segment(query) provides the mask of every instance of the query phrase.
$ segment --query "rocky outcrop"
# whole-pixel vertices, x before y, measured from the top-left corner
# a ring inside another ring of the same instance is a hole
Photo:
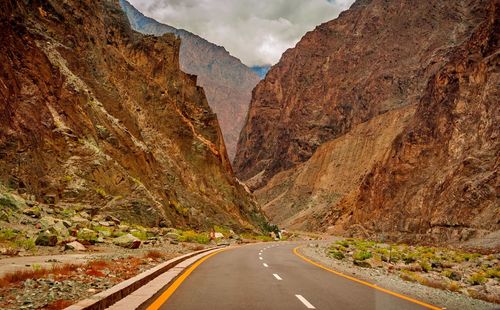
[[[277,174],[262,188],[258,189],[254,193],[272,222],[285,229],[316,231],[322,230],[321,221],[329,209],[357,189],[364,177],[376,163],[385,157],[395,137],[402,131],[414,112],[414,106],[407,106],[400,109],[391,111],[378,116],[365,123],[356,126],[348,133],[334,140],[327,142],[320,146],[309,160],[290,169]]]
[[[260,77],[238,59],[232,56],[222,47],[214,44],[192,33],[182,29],[178,29],[158,22],[151,18],[146,17],[125,0],[120,0],[120,4],[127,15],[133,29],[145,34],[162,35],[166,33],[173,33],[181,39],[180,56],[181,69],[185,72],[198,75],[198,84],[204,88],[209,104],[218,117],[230,159],[234,158],[239,135],[244,124],[247,113],[252,91],[259,81]]]
[[[331,230],[357,235],[383,234],[395,240],[428,242],[447,241],[467,242],[471,246],[481,244],[469,241],[476,239],[490,243],[496,240],[500,226],[499,175],[500,125],[500,49],[499,45],[500,13],[498,2],[494,0],[484,7],[489,9],[489,13],[482,24],[469,39],[450,54],[450,61],[431,78],[410,123],[394,141],[387,155],[364,178],[357,193],[345,199],[331,209],[323,224],[332,225]]]
[[[449,60],[451,50],[466,39],[486,14],[486,0],[433,1],[414,1],[358,0],[349,10],[344,12],[336,19],[321,25],[304,36],[296,47],[285,52],[278,64],[272,67],[265,79],[258,84],[254,91],[246,124],[240,136],[234,168],[240,179],[251,182],[253,188],[260,188],[274,175],[309,159],[319,146],[348,132],[354,127],[388,111],[417,103],[422,96],[429,78]]]
[[[216,116],[208,106],[203,89],[197,85],[196,77],[182,72],[179,66],[180,40],[173,35],[145,36],[133,31],[117,0],[95,1],[9,1],[0,3],[0,30],[2,41],[0,48],[0,181],[18,192],[57,207],[81,209],[110,213],[127,222],[148,225],[207,227],[219,223],[239,229],[253,229],[262,219],[253,199],[233,175]]]

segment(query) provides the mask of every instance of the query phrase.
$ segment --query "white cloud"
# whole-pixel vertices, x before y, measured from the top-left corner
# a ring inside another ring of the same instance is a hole
[[[161,22],[177,28],[182,28],[199,35],[212,42],[223,46],[233,55],[239,58],[248,66],[275,64],[286,49],[294,46],[306,32],[314,29],[317,25],[336,18],[340,12],[348,8],[355,0],[129,0],[133,5],[144,14]]]

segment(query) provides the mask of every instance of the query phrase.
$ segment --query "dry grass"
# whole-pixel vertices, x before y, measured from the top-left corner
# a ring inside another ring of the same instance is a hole
[[[0,287],[4,287],[10,285],[17,284],[26,280],[31,279],[37,279],[45,277],[49,275],[67,275],[77,270],[81,266],[74,264],[66,264],[62,265],[55,265],[50,268],[43,268],[32,270],[21,270],[13,272],[7,273],[0,279]]]
[[[156,260],[163,259],[165,256],[165,254],[159,251],[153,250],[145,254],[144,258],[150,258]]]
[[[59,310],[64,309],[67,307],[68,307],[74,303],[68,300],[57,300],[45,306],[44,309],[51,310]]]

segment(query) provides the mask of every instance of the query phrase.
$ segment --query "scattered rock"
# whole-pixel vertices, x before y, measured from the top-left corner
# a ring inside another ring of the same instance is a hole
[[[41,209],[37,207],[34,207],[26,209],[23,210],[23,214],[24,214],[33,218],[40,218],[41,216]]]
[[[65,246],[65,250],[83,251],[87,251],[86,250],[85,246],[78,242],[79,241],[76,241],[68,243]]]
[[[88,212],[83,211],[78,214],[83,218],[87,220],[90,220],[91,218],[90,214],[86,213]]]
[[[121,221],[117,218],[113,216],[109,215],[108,214],[105,218],[106,221],[114,223],[117,225],[120,225]]]
[[[46,216],[47,217],[42,217],[39,222],[40,226],[40,228],[45,229],[43,230],[48,229],[52,227],[56,224],[56,219],[52,217]]]
[[[78,215],[74,215],[76,216],[71,217],[70,221],[77,224],[87,224],[89,221],[86,219]]]
[[[165,237],[166,237],[173,240],[178,240],[180,236],[179,234],[172,232],[170,232],[166,234]]]
[[[98,237],[98,233],[92,230],[85,228],[81,229],[80,229],[77,234],[77,240],[81,242],[83,241],[87,242],[94,243],[97,241]]]
[[[1,212],[0,210],[0,221],[3,221],[8,223],[9,221],[9,216],[7,212],[2,210]]]
[[[372,266],[367,261],[355,260],[353,262],[354,265],[364,268],[371,268]]]
[[[214,235],[214,236],[216,239],[219,238],[224,238],[224,235],[223,234],[219,232],[215,232]]]
[[[60,236],[65,237],[69,236],[69,232],[67,228],[62,221],[60,221],[50,228],[50,231]]]
[[[127,234],[113,239],[113,243],[116,245],[126,248],[132,249],[136,249],[140,247],[141,243],[141,241],[137,238],[130,234]]]

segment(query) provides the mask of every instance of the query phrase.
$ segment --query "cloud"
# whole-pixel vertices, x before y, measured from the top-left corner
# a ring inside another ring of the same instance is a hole
[[[155,19],[160,22],[190,31],[216,44],[224,46],[231,54],[239,58],[248,66],[257,66],[275,64],[285,50],[294,46],[306,32],[314,29],[317,25],[336,18],[340,12],[348,8],[355,0],[129,0],[133,5],[144,14]]]

